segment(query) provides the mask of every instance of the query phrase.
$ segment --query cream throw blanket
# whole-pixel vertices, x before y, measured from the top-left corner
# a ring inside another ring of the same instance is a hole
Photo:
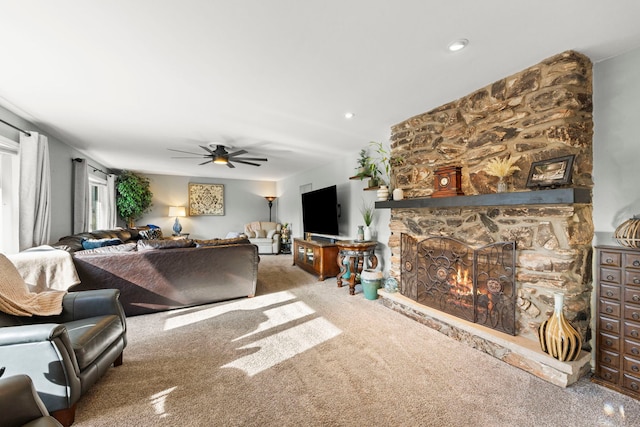
[[[72,258],[71,254],[65,251],[56,249],[47,245],[43,245],[25,250],[17,254],[11,254],[7,256],[15,266],[29,287],[32,292],[42,292],[50,290],[55,290],[66,291],[73,285],[80,283]]]
[[[13,263],[4,255],[0,253],[0,310],[11,315],[25,316],[40,315],[45,316],[59,314],[62,310],[62,299],[67,291],[51,291],[39,293],[30,292],[26,283]]]

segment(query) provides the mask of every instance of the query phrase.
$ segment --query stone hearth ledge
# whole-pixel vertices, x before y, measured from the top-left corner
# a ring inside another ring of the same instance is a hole
[[[378,294],[383,305],[446,335],[505,362],[532,374],[546,381],[561,387],[566,387],[576,382],[591,370],[591,354],[582,350],[579,358],[572,362],[562,362],[541,351],[537,342],[517,336],[512,336],[475,324],[426,306],[421,305],[397,292],[390,293],[380,288]]]

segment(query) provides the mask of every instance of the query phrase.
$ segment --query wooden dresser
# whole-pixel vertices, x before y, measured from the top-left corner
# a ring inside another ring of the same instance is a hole
[[[597,277],[596,352],[596,368],[593,380],[600,384],[636,398],[640,398],[640,250],[614,246],[596,246]]]

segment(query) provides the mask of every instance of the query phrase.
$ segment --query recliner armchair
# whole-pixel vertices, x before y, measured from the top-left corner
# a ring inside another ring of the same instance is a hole
[[[0,369],[5,368],[4,376],[26,374],[31,378],[38,393],[48,411],[65,426],[72,424],[75,416],[76,401],[112,366],[122,365],[122,354],[126,344],[126,318],[119,300],[119,290],[113,289],[92,291],[70,292],[63,297],[61,314],[52,316],[15,316],[0,312]]]
[[[42,401],[37,394],[32,381],[27,375],[18,375],[0,379],[0,414],[2,414],[2,420],[0,424],[5,427],[61,427],[62,425],[54,418],[50,416]]]
[[[281,231],[282,227],[280,223],[264,221],[256,221],[246,224],[245,223],[244,231],[250,242],[258,247],[258,254],[278,254],[280,250]]]

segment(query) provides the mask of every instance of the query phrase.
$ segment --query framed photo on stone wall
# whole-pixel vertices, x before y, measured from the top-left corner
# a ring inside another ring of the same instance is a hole
[[[208,215],[224,215],[224,185],[220,184],[207,184],[189,183],[189,216]]]
[[[571,184],[572,167],[575,155],[565,156],[531,163],[530,169],[526,186],[530,188],[547,187],[553,187]]]

